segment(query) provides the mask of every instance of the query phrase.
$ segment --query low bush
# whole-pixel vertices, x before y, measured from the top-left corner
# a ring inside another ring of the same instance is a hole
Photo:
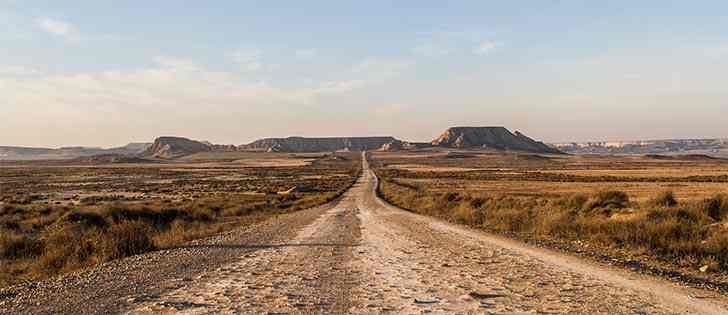
[[[556,205],[560,207],[565,209],[578,210],[584,209],[586,204],[589,200],[589,198],[586,194],[578,193],[561,198],[556,201]]]
[[[592,196],[592,197],[584,206],[583,210],[587,211],[591,211],[597,209],[623,209],[629,207],[629,199],[628,195],[624,192],[620,191],[601,191]]]
[[[45,238],[45,251],[40,257],[35,267],[37,273],[50,275],[92,264],[97,245],[98,236],[101,232],[96,229],[86,229],[80,225],[68,225],[55,229],[49,230]]]
[[[64,225],[71,224],[75,224],[83,226],[85,228],[97,228],[102,229],[106,228],[108,224],[104,218],[104,217],[99,214],[91,212],[72,211],[58,219],[57,224]]]
[[[716,220],[721,220],[725,217],[728,212],[728,196],[723,194],[719,194],[706,199],[702,202],[701,207],[702,209],[707,215]]]
[[[656,197],[652,199],[649,203],[654,206],[661,207],[670,207],[677,206],[678,202],[673,191],[664,191],[660,193],[656,196]]]
[[[25,235],[18,235],[12,232],[0,230],[0,257],[7,259],[23,259],[37,257],[42,253],[44,247],[41,241]]]
[[[153,228],[149,224],[142,221],[126,221],[114,225],[109,229],[107,233],[103,233],[100,237],[100,246],[99,255],[102,260],[112,260],[140,254],[154,250],[155,246],[151,236],[154,232]]]

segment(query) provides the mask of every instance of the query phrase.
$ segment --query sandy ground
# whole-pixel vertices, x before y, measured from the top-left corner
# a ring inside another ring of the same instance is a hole
[[[365,166],[364,177],[334,206],[311,211],[295,217],[278,219],[288,232],[253,241],[243,238],[233,239],[224,246],[234,249],[228,259],[209,262],[208,268],[192,270],[182,277],[178,274],[160,275],[156,286],[143,282],[136,293],[116,294],[124,306],[107,308],[105,312],[83,307],[84,301],[49,299],[45,303],[66,303],[76,307],[35,309],[27,305],[37,301],[30,298],[22,299],[22,291],[12,300],[0,300],[0,313],[52,313],[55,309],[69,313],[190,314],[555,314],[728,314],[726,298],[710,292],[682,288],[662,280],[585,262],[563,254],[540,249],[464,227],[407,212],[388,205],[375,196],[376,179]],[[212,255],[219,245],[200,246],[196,255]],[[113,283],[106,289],[111,291],[100,303],[110,303],[115,294]],[[129,280],[112,279],[122,286]],[[92,285],[85,285],[89,293],[96,288]],[[82,285],[71,282],[72,291]],[[59,291],[47,291],[50,296]],[[141,268],[131,264],[130,269]]]

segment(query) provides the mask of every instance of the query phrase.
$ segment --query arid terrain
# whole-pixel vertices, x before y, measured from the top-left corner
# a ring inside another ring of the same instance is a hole
[[[40,279],[85,268],[99,263],[155,250],[178,246],[188,241],[264,220],[273,216],[325,204],[339,196],[352,184],[360,170],[358,155],[345,153],[293,154],[231,152],[227,154],[199,154],[172,161],[96,156],[68,160],[0,162],[0,278],[0,286]]]
[[[662,275],[681,281],[726,292],[728,288],[728,246],[726,216],[728,207],[728,160],[699,155],[667,156],[654,155],[608,156],[590,155],[568,156],[469,151],[433,150],[414,152],[373,153],[373,166],[383,181],[380,191],[383,198],[403,208],[548,247],[560,249],[641,272]]]
[[[728,300],[720,289],[723,273],[721,257],[716,257],[697,283],[626,269],[630,266],[557,250],[559,242],[527,244],[517,239],[542,240],[527,229],[511,230],[504,216],[482,216],[478,224],[462,218],[461,198],[474,207],[475,194],[494,194],[476,209],[493,209],[497,194],[526,199],[501,208],[503,213],[516,213],[522,201],[536,208],[569,199],[573,190],[592,196],[602,189],[578,190],[579,183],[633,183],[637,188],[626,191],[631,200],[623,208],[618,198],[590,209],[612,219],[616,214],[637,216],[652,197],[642,185],[709,183],[716,185],[705,196],[721,190],[722,160],[659,160],[637,157],[608,161],[603,157],[546,156],[480,151],[422,150],[407,152],[374,152],[365,159],[356,153],[290,155],[277,153],[236,153],[235,160],[208,155],[155,165],[6,165],[2,166],[3,194],[3,231],[12,231],[13,240],[3,240],[3,275],[7,285],[0,290],[0,313],[167,314],[309,314],[421,314],[562,314],[722,314],[728,311]],[[61,243],[56,237],[68,226],[91,233],[72,240],[89,246],[66,246],[63,256],[76,259],[81,252],[87,258],[48,274],[48,265],[41,264]],[[129,249],[128,244],[147,244],[132,237],[125,242],[109,242],[106,238],[122,224],[143,226],[151,245],[140,252],[111,251],[128,255],[106,256],[108,249]],[[438,213],[422,202],[408,212],[386,201],[406,207],[415,205],[418,190],[446,202]],[[9,242],[20,239],[40,248],[27,247],[22,257],[7,256]],[[550,181],[576,185],[547,191],[528,185]],[[686,191],[674,189],[679,206],[704,197],[681,198]],[[661,260],[665,254],[646,247],[641,254]],[[196,218],[198,205],[206,205],[209,218]],[[278,193],[293,187],[308,187],[307,192]],[[180,209],[171,223],[162,218],[173,215],[163,209]],[[583,245],[608,246],[585,237]],[[602,175],[598,169],[614,169],[618,175]],[[645,176],[643,168],[656,170],[654,176]],[[358,178],[352,188],[335,198],[352,183],[351,178]],[[692,261],[696,270],[706,261]],[[203,227],[225,225],[217,231]],[[661,211],[674,212],[667,203]],[[219,210],[213,209],[214,201],[220,200]],[[590,196],[585,204],[598,201]],[[182,237],[168,235],[176,230]],[[186,231],[203,231],[191,236]]]

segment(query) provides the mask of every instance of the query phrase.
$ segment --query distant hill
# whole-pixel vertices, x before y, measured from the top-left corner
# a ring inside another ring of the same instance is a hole
[[[54,149],[52,148],[34,148],[6,146],[0,146],[0,160],[40,160],[71,159],[81,157],[108,154],[115,154],[129,156],[134,156],[139,154],[144,151],[151,143],[131,143],[121,147],[107,149],[101,148],[79,147],[66,147]]]
[[[582,142],[560,143],[551,144],[555,147],[567,153],[580,154],[630,154],[645,155],[664,154],[669,155],[678,154],[682,155],[689,154],[720,156],[724,157],[728,156],[728,139],[672,139],[668,140],[652,140],[600,142]]]
[[[465,149],[468,148],[476,148],[517,151],[552,154],[561,154],[562,152],[541,142],[533,140],[517,131],[512,133],[504,127],[454,127],[449,129],[431,143],[433,146]]]
[[[206,141],[198,141],[182,137],[164,136],[156,138],[153,143],[131,143],[122,147],[106,149],[100,148],[70,147],[57,149],[10,147],[0,147],[0,160],[33,160],[78,159],[71,162],[96,164],[111,163],[141,163],[150,159],[175,159],[203,152],[233,152],[237,151],[282,152],[298,153],[303,152],[360,151],[393,151],[422,149],[436,147],[467,149],[490,149],[559,154],[560,151],[528,137],[518,132],[512,133],[503,127],[457,127],[449,129],[438,138],[429,143],[419,143],[402,141],[390,136],[358,137],[310,137],[267,138],[239,146],[214,144]],[[141,160],[127,159],[122,157],[141,158]],[[80,159],[84,157],[95,157],[90,159]]]
[[[340,150],[353,151],[377,150],[387,145],[391,147],[400,147],[402,142],[392,137],[341,137],[319,138],[292,137],[286,138],[271,138],[258,140],[246,145],[241,145],[239,149],[244,150],[274,152],[311,152],[342,151]]]
[[[213,151],[214,145],[207,143],[196,141],[180,137],[164,136],[155,139],[154,143],[143,152],[141,156],[164,159],[172,159],[201,152]]]

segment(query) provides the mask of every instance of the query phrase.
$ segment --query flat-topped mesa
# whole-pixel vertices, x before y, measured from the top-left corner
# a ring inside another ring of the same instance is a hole
[[[401,141],[387,135],[386,137],[335,137],[315,138],[299,137],[277,138],[270,138],[258,140],[246,145],[241,145],[238,149],[253,151],[282,152],[318,152],[341,151],[362,151],[377,150],[386,145],[393,145],[398,146]]]
[[[201,152],[213,151],[213,146],[209,144],[180,137],[163,136],[156,139],[152,145],[144,151],[143,156],[165,159],[171,159]]]
[[[556,154],[561,154],[562,152],[543,143],[530,138],[517,131],[512,133],[504,127],[454,127],[449,129],[436,139],[431,142],[433,146],[456,148],[482,148],[500,150],[507,150],[537,153]]]

